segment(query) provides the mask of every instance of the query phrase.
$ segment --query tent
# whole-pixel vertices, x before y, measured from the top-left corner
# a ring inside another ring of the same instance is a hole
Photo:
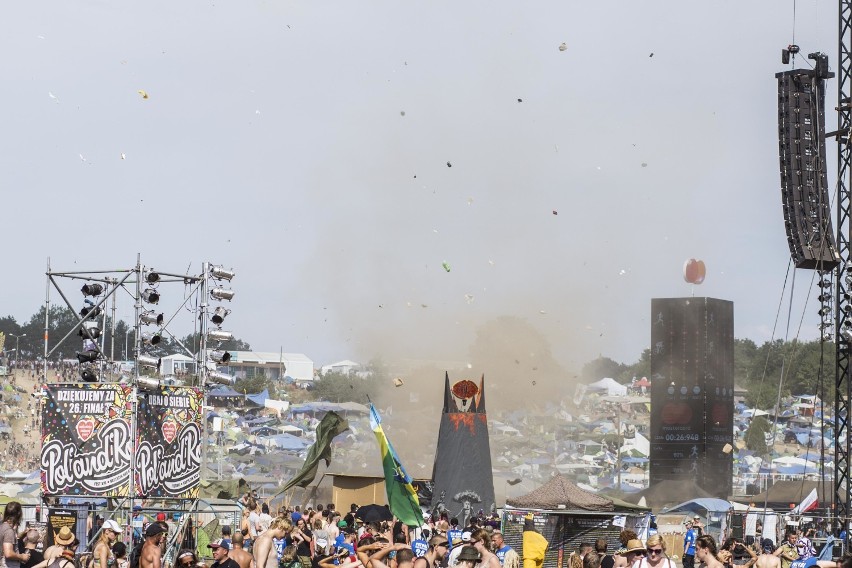
[[[255,404],[262,407],[265,406],[265,401],[270,398],[268,389],[266,389],[260,393],[254,394],[250,394],[246,395],[246,400]]]
[[[643,490],[624,497],[625,500],[634,503],[638,503],[640,499],[644,497],[648,506],[656,510],[660,509],[666,506],[684,502],[686,500],[693,498],[712,498],[713,495],[699,487],[692,478],[684,480],[665,480],[655,484]]]
[[[211,390],[208,394],[208,398],[243,398],[244,395],[227,386]]]
[[[790,480],[788,481],[778,481],[767,490],[751,498],[751,502],[761,505],[765,503],[767,507],[789,508],[790,504],[799,504],[813,489],[817,490],[819,506],[824,507],[832,503],[833,495],[833,487],[831,482],[822,482],[814,480]]]
[[[611,378],[604,378],[596,382],[589,384],[586,388],[588,392],[605,392],[606,395],[611,396],[626,396],[628,390],[626,386],[619,383]]]
[[[556,475],[543,485],[526,495],[509,499],[505,502],[508,506],[516,508],[552,510],[560,509],[594,511],[613,511],[615,507],[612,499],[582,490],[576,485],[560,475]]]

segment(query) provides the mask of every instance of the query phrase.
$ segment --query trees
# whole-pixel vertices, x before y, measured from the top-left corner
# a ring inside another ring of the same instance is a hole
[[[623,364],[606,357],[601,356],[585,364],[582,369],[581,373],[581,377],[585,382],[595,381],[605,377],[624,379],[623,375],[629,367]]]
[[[758,456],[763,457],[769,454],[769,449],[766,443],[766,434],[771,431],[771,425],[765,417],[758,416],[753,418],[745,435],[745,442],[748,449],[752,451]]]

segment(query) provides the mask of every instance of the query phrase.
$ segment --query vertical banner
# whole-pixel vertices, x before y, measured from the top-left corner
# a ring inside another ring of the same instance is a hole
[[[197,498],[201,471],[202,433],[202,393],[200,389],[185,387],[161,387],[153,391],[139,393],[136,453],[135,487],[138,497]]]
[[[131,407],[128,397],[131,392],[130,386],[115,384],[84,383],[80,384],[52,384],[43,386],[41,441],[41,482],[43,495],[78,495],[112,497],[127,496],[132,446],[130,432],[130,417]]]
[[[76,534],[76,530],[77,516],[76,511],[67,509],[58,509],[50,508],[48,511],[48,518],[44,543],[45,549],[55,544],[55,538],[63,526],[67,527]]]

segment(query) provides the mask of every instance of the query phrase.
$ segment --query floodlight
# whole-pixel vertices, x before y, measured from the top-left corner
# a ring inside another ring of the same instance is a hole
[[[848,342],[852,342],[852,330],[851,330],[847,328],[846,329],[842,329],[840,333],[843,338]]]
[[[162,339],[162,335],[158,332],[153,333],[142,333],[142,342],[149,345],[156,345],[160,343]]]
[[[101,336],[101,330],[96,326],[86,326],[85,329],[89,331],[88,335],[82,328],[77,332],[80,337],[96,339]]]
[[[138,364],[144,367],[155,368],[159,371],[161,360],[160,358],[153,357],[146,355],[138,355],[137,360]]]
[[[88,283],[84,284],[81,290],[84,296],[99,296],[103,291],[103,286],[98,283]]]
[[[210,268],[210,273],[213,278],[230,281],[235,276],[235,272],[231,269],[225,269],[222,265],[217,265]]]
[[[157,304],[159,300],[160,296],[156,290],[152,288],[146,288],[141,294],[143,300],[148,303],[153,304]]]
[[[154,325],[161,326],[163,323],[164,317],[162,313],[157,314],[152,310],[148,311],[144,311],[140,316],[140,323],[148,325]]]
[[[99,316],[102,312],[101,307],[95,307],[93,308],[89,306],[84,306],[79,313],[82,318],[89,318],[93,319]]]
[[[220,325],[224,322],[225,318],[232,312],[219,305],[213,312],[211,316],[211,322],[216,325]]]
[[[207,380],[215,383],[227,385],[234,385],[236,378],[221,372],[212,371],[207,373]]]
[[[829,294],[820,294],[817,299],[821,302],[827,302],[831,300],[832,296]]]
[[[818,284],[819,287],[824,288],[830,288],[832,285],[831,281],[827,279],[823,279],[825,280],[821,280]]]
[[[81,368],[80,374],[83,381],[88,382],[98,382],[98,378],[96,374],[92,369],[88,367]]]
[[[76,352],[76,358],[80,364],[85,363],[90,363],[96,361],[100,354],[96,351],[85,351],[83,352]]]
[[[212,330],[208,332],[207,337],[208,341],[229,341],[235,339],[232,333],[227,331],[219,330]]]
[[[150,284],[154,284],[160,281],[160,275],[156,272],[154,270],[150,270],[146,276],[146,282]]]
[[[210,291],[210,295],[213,299],[220,300],[226,300],[231,301],[235,294],[233,290],[221,288],[214,288]]]
[[[230,361],[231,357],[229,351],[219,350],[210,351],[210,358],[214,361],[219,364],[226,364]]]
[[[818,311],[818,315],[821,316],[825,316],[830,314],[830,309],[827,307],[823,307]]]
[[[147,377],[139,377],[137,380],[137,385],[141,390],[148,391],[155,391],[159,389],[161,385],[159,380]]]

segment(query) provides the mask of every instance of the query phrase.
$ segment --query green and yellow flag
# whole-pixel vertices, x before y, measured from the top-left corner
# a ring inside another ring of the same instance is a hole
[[[385,478],[386,491],[390,510],[401,522],[411,527],[420,527],[423,523],[423,517],[416,491],[412,484],[412,479],[405,471],[393,447],[385,434],[381,425],[381,420],[374,406],[370,404],[370,424],[379,444]]]

